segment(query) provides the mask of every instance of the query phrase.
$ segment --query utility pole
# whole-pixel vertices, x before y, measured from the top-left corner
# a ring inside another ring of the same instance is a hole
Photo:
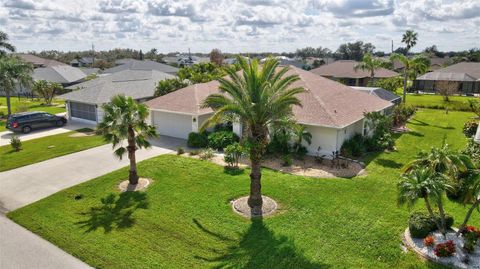
[[[93,68],[95,61],[95,54],[94,45],[92,42],[92,66],[91,67]]]
[[[391,53],[395,52],[394,51],[393,38],[391,41]]]

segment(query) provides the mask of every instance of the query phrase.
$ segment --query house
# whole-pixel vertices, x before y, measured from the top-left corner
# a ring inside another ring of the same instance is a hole
[[[43,67],[62,66],[66,66],[67,64],[60,62],[55,60],[42,58],[31,54],[27,54],[19,53],[20,54],[16,54],[16,56],[20,57],[24,62],[32,64],[35,68]]]
[[[357,133],[364,134],[368,132],[365,122],[364,113],[375,111],[384,111],[390,109],[393,104],[380,98],[351,88],[342,84],[290,65],[290,69],[285,75],[297,74],[300,79],[294,83],[291,87],[304,87],[306,91],[298,95],[303,107],[294,106],[293,111],[295,119],[301,124],[305,125],[313,137],[311,145],[305,145],[309,153],[313,155],[318,153],[327,155],[340,149],[344,141]],[[201,107],[202,102],[208,95],[219,92],[219,82],[213,81],[205,83],[194,84],[157,98],[150,100],[145,103],[150,109],[150,123],[155,126],[160,134],[163,135],[186,139],[190,132],[198,132],[199,128],[213,113],[211,109]],[[242,134],[242,126],[238,123],[233,123],[233,131],[238,134]]]
[[[141,102],[151,99],[154,95],[158,81],[166,79],[175,78],[172,75],[155,70],[123,70],[75,85],[68,88],[73,91],[58,97],[66,101],[67,118],[92,123],[99,123],[103,118],[103,111],[101,107],[104,104],[110,102],[111,98],[116,95],[123,94]]]
[[[453,60],[452,59],[447,57],[445,58],[435,57],[431,57],[430,59],[429,57],[430,65],[428,72],[429,71],[435,71],[451,64],[452,64]],[[397,60],[393,61],[393,69],[398,72],[403,72],[404,67],[403,63]]]
[[[291,58],[284,56],[274,56],[273,58],[277,59],[279,61],[279,65],[283,66],[287,66],[292,65],[299,68],[302,68],[307,65],[303,62],[303,61],[292,58]],[[261,63],[265,62],[268,58],[264,58],[260,60]]]
[[[45,80],[51,82],[55,82],[61,84],[65,87],[70,86],[82,81],[87,75],[83,71],[78,68],[73,67],[66,65],[59,65],[55,66],[35,68],[33,72],[32,78],[36,81],[41,80]]]
[[[339,60],[328,64],[326,64],[314,69],[309,71],[313,73],[333,80],[338,81],[350,86],[368,86],[370,79],[370,72],[367,70],[355,70],[355,67],[360,63],[352,60]],[[375,69],[374,78],[375,79],[389,78],[399,76],[399,74],[393,71],[384,68],[380,68],[376,70]]]
[[[82,58],[73,59],[70,63],[71,66],[76,67],[92,67],[95,61],[94,57],[80,57]]]
[[[107,69],[103,70],[101,74],[108,74],[115,73],[120,71],[129,70],[154,70],[172,75],[176,75],[179,69],[175,67],[165,64],[149,60],[124,59],[116,61],[117,66]]]
[[[462,62],[445,67],[432,72],[427,73],[417,78],[414,82],[413,86],[416,90],[426,92],[436,92],[436,87],[440,81],[447,81],[456,83],[458,88],[457,89],[460,94],[469,95],[476,95],[480,94],[480,63],[474,62]]]
[[[396,105],[400,104],[402,102],[402,98],[399,96],[389,91],[382,88],[376,87],[360,87],[352,86],[351,88],[355,89],[356,90],[362,91],[371,95],[375,96],[392,103]]]

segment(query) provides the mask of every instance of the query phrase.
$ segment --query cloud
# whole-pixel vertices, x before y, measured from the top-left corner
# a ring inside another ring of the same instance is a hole
[[[393,0],[349,0],[335,1],[327,0],[323,1],[321,0],[317,2],[315,6],[319,8],[332,13],[338,17],[367,17],[386,16],[392,14],[394,11],[394,4]]]
[[[16,8],[20,9],[33,10],[35,9],[35,5],[31,2],[26,0],[9,0],[4,3],[4,6],[10,8]]]
[[[141,2],[140,1],[130,0],[102,0],[99,4],[99,8],[101,12],[110,13],[132,13],[139,12],[141,4]]]

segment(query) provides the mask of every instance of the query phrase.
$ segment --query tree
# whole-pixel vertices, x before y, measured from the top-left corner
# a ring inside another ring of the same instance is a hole
[[[312,138],[312,134],[305,129],[307,129],[305,125],[297,124],[295,124],[293,129],[294,133],[294,137],[295,139],[294,144],[294,148],[295,152],[299,152],[299,150],[302,146],[302,142],[304,141],[308,143],[310,146]]]
[[[150,58],[153,60],[157,59],[156,58],[156,57],[158,50],[156,48],[152,48],[149,53],[150,54]]]
[[[478,119],[479,117],[480,119],[480,100],[478,99],[468,99],[469,107],[471,108],[472,112],[476,114]]]
[[[157,135],[155,127],[147,124],[146,119],[148,116],[148,108],[143,104],[138,103],[131,98],[123,95],[117,95],[112,98],[110,103],[103,105],[104,115],[103,121],[97,125],[97,129],[99,133],[103,135],[104,139],[112,144],[113,148],[117,148],[114,152],[116,156],[121,159],[126,152],[130,161],[129,178],[129,182],[132,186],[138,184],[138,178],[135,153],[137,149],[145,148],[149,148],[152,144],[146,139],[158,136]],[[127,140],[127,146],[123,147],[123,140]]]
[[[435,90],[442,96],[443,96],[444,101],[449,101],[449,96],[454,95],[452,94],[458,93],[459,83],[455,81],[438,81],[434,83],[435,87]]]
[[[304,59],[308,58],[309,57],[315,57],[320,58],[327,57],[331,56],[331,50],[327,48],[324,48],[320,46],[321,47],[316,48],[310,47],[306,47],[301,49],[297,49],[295,53],[296,56],[301,58]]]
[[[213,49],[210,53],[210,61],[218,66],[222,66],[223,64],[224,57],[222,53],[219,49]]]
[[[9,39],[7,34],[4,32],[0,31],[0,57],[4,56],[8,53],[6,52],[15,52],[15,47],[8,42]]]
[[[457,235],[459,235],[465,228],[474,210],[479,210],[480,202],[480,175],[477,171],[469,175],[468,177],[464,178],[464,190],[462,194],[462,202],[464,205],[471,204],[471,205],[465,216],[464,220],[460,226],[458,230]]]
[[[395,93],[398,88],[402,87],[403,83],[403,82],[402,78],[398,77],[390,77],[392,78],[388,78],[376,80],[372,83],[373,86],[382,88],[391,92]]]
[[[409,52],[412,47],[416,45],[417,41],[417,36],[418,34],[412,30],[408,30],[403,34],[402,38],[402,42],[406,44],[406,49],[407,53]]]
[[[397,60],[401,62],[404,66],[403,75],[404,79],[403,84],[403,100],[404,104],[406,102],[407,84],[409,76],[411,76],[413,71],[414,72],[416,73],[422,71],[427,71],[429,67],[428,62],[428,58],[426,61],[423,56],[419,56],[411,58],[411,59],[404,55],[395,53],[390,56],[390,59],[392,62]]]
[[[250,194],[248,200],[248,204],[254,214],[260,214],[262,209],[261,174],[261,163],[267,147],[269,136],[269,126],[280,120],[292,115],[292,106],[302,104],[296,96],[305,90],[300,87],[291,87],[293,83],[300,78],[296,75],[287,75],[288,67],[278,68],[279,60],[268,58],[260,69],[258,60],[248,61],[238,56],[237,60],[243,71],[237,72],[232,69],[227,69],[229,78],[219,78],[221,93],[209,95],[204,101],[203,106],[212,108],[214,113],[202,126],[202,130],[208,126],[219,122],[226,116],[236,116],[240,122],[245,123],[251,163],[250,186]]]
[[[156,87],[155,94],[153,94],[157,97],[158,96],[162,96],[169,93],[188,86],[189,85],[188,80],[183,80],[178,78],[174,78],[172,79],[160,80],[157,85]]]
[[[442,197],[446,187],[445,181],[441,175],[437,173],[433,173],[429,169],[417,168],[403,175],[397,186],[398,190],[397,201],[399,205],[407,204],[411,208],[420,199],[424,199],[426,208],[430,216],[436,223],[438,229],[445,235],[446,231],[445,218],[442,201]],[[440,213],[441,222],[439,222],[433,211],[430,199],[433,199],[438,205]]]
[[[113,67],[113,64],[110,62],[105,61],[107,60],[100,59],[95,61],[92,67],[101,69],[102,70],[103,70]]]
[[[375,48],[371,43],[363,43],[362,41],[358,41],[354,43],[351,43],[341,44],[335,53],[335,57],[340,59],[361,61],[364,55],[364,54],[368,53],[372,54]]]
[[[371,81],[373,81],[375,74],[375,70],[382,68],[383,64],[383,61],[377,58],[372,57],[371,53],[366,53],[363,57],[362,61],[354,67],[355,72],[356,71],[360,70],[359,69],[368,71],[370,73],[370,77]]]
[[[427,55],[431,57],[433,57],[433,56],[442,58],[446,55],[444,53],[439,51],[436,45],[431,45],[433,46],[427,47],[425,48],[423,52]]]
[[[55,95],[63,90],[63,86],[61,84],[52,82],[48,82],[44,80],[38,80],[40,81],[35,81],[33,84],[32,90],[38,94],[38,95],[44,99],[46,105],[51,105],[51,103]]]
[[[4,90],[6,96],[8,116],[12,115],[11,114],[11,110],[10,97],[15,91],[17,87],[27,87],[31,84],[32,80],[31,75],[33,71],[33,66],[22,61],[18,57],[6,56],[4,57],[0,57],[0,89]]]

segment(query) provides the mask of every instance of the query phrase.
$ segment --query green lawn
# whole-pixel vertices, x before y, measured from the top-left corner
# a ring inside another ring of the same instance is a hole
[[[420,108],[442,109],[443,111],[447,106],[449,110],[467,111],[471,111],[469,105],[468,100],[476,98],[477,97],[457,96],[452,96],[448,98],[450,99],[447,103],[441,95],[425,94],[408,94],[406,99],[406,103]],[[397,92],[398,96],[402,96],[402,92]]]
[[[65,106],[63,100],[54,100],[52,106],[44,106],[42,99],[36,99],[12,97],[10,98],[12,109],[12,113],[18,112],[18,106],[24,106],[28,107],[28,111],[42,111],[54,114],[65,112]],[[7,115],[7,105],[5,97],[0,97],[0,114]],[[5,119],[0,119],[0,131],[5,131]]]
[[[462,124],[473,114],[462,112],[450,112],[447,116],[442,110],[421,110],[408,126],[414,131],[401,136],[397,141],[398,152],[371,155],[367,159],[369,176],[350,179],[316,179],[290,175],[263,169],[263,189],[265,194],[277,200],[281,207],[281,214],[252,222],[233,213],[229,201],[234,198],[248,194],[249,185],[248,170],[239,175],[226,174],[222,167],[208,162],[170,155],[166,155],[141,162],[139,168],[141,175],[155,180],[146,192],[127,193],[119,194],[117,184],[128,176],[128,169],[124,168],[55,194],[38,202],[7,214],[12,219],[96,268],[440,268],[401,250],[401,234],[406,227],[409,211],[396,205],[396,186],[400,167],[415,156],[419,150],[441,145],[444,135],[454,148],[463,148],[466,142],[461,131]],[[446,203],[446,210],[455,217],[457,226],[467,209],[452,203]],[[480,214],[474,213],[472,224],[480,226]]]
[[[71,137],[71,135],[91,132],[91,129],[81,129],[79,130],[45,137],[22,142],[22,150],[18,152],[13,151],[12,147],[8,145],[0,147],[0,171],[8,170],[42,161],[83,150],[101,145],[105,143],[102,137],[97,135],[91,136]]]

